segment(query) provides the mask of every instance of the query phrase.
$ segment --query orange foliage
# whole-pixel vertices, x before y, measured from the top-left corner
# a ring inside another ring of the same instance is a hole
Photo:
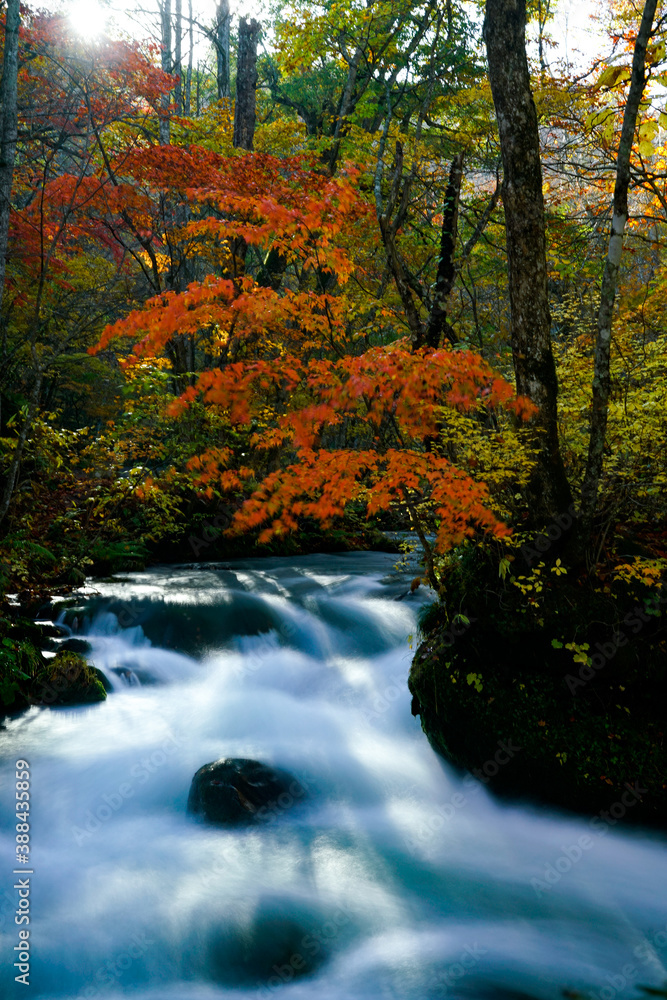
[[[181,239],[219,244],[242,238],[246,243],[276,249],[304,275],[312,275],[311,287],[261,288],[250,275],[210,275],[180,291],[165,289],[124,319],[107,327],[95,351],[106,347],[121,336],[133,339],[135,360],[162,354],[177,334],[201,338],[221,363],[200,373],[170,409],[173,416],[197,402],[222,411],[230,426],[247,431],[250,447],[259,455],[282,456],[282,467],[268,473],[234,519],[233,532],[262,528],[260,542],[295,529],[303,516],[329,526],[351,501],[364,501],[369,516],[393,505],[429,501],[438,523],[438,546],[442,551],[481,530],[499,536],[508,531],[491,511],[489,489],[446,458],[437,443],[447,408],[482,420],[501,408],[525,420],[536,411],[475,352],[449,349],[412,351],[406,340],[360,352],[347,333],[350,304],[342,289],[356,268],[345,246],[369,210],[354,187],[355,171],[335,180],[310,167],[303,157],[281,160],[263,155],[221,156],[193,146],[187,149],[153,148],[131,152],[122,169],[146,190],[160,187],[202,209],[180,228]],[[254,475],[250,467],[234,468],[233,452],[220,443],[189,463],[202,489],[210,495],[212,488],[235,490]],[[321,273],[336,275],[335,291],[322,291]],[[332,430],[351,442],[350,446],[330,447]],[[113,193],[122,202],[124,188]]]

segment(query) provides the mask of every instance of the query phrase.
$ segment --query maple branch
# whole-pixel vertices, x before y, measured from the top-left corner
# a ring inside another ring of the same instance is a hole
[[[442,590],[442,584],[437,575],[435,568],[432,548],[423,530],[420,520],[413,502],[410,496],[410,491],[408,487],[401,485],[401,491],[403,495],[414,526],[424,553],[424,558],[429,584],[439,596]]]
[[[387,113],[379,146],[374,182],[374,189],[376,209],[376,214],[379,222],[383,215],[382,193],[381,188],[384,173],[385,163],[384,158],[392,114],[392,109],[389,91],[387,89]]]
[[[413,297],[411,277],[398,251],[395,238],[398,231],[391,222],[391,213],[396,202],[402,173],[403,159],[402,145],[397,139],[396,148],[395,168],[389,196],[387,209],[383,210],[382,193],[382,183],[385,162],[384,157],[392,112],[390,95],[387,87],[387,114],[378,152],[374,189],[375,189],[376,214],[382,240],[386,253],[388,265],[391,271],[405,311],[412,343],[415,349],[420,346],[423,340],[424,327]],[[405,202],[405,187],[401,205]]]
[[[348,78],[340,102],[333,139],[333,145],[329,153],[329,173],[333,176],[340,151],[343,127],[352,105],[353,94],[357,80],[358,70],[363,54],[363,48],[359,44],[349,65]]]
[[[152,278],[150,282],[158,293],[162,290],[157,259],[152,244],[152,240],[140,235],[126,209],[122,209],[120,213],[122,219],[126,223],[148,257],[151,262]],[[87,88],[83,87],[91,127],[106,170],[109,182],[118,189],[119,185],[115,170],[112,165],[98,127],[95,120]],[[148,271],[138,255],[129,247],[123,241],[111,226],[106,226],[124,249],[128,251],[140,265],[144,274],[148,279]],[[105,185],[101,183],[101,189]]]
[[[499,160],[496,170],[496,186],[482,214],[469,239],[464,245],[462,252],[456,267],[460,270],[467,261],[487,226],[500,198],[502,183],[500,168],[501,164]]]

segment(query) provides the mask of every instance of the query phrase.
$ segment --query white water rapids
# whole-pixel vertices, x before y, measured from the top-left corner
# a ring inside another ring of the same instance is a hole
[[[377,552],[238,561],[223,567],[161,567],[90,585],[64,621],[93,644],[91,658],[108,676],[114,689],[103,704],[73,709],[33,708],[0,728],[1,791],[0,846],[0,996],[61,1000],[66,997],[147,1000],[252,1000],[436,1000],[441,997],[558,1000],[566,989],[592,1000],[639,999],[639,986],[660,987],[667,981],[667,870],[663,838],[640,830],[591,828],[588,820],[494,800],[481,783],[454,772],[435,755],[411,714],[407,678],[422,591],[409,595],[410,574],[394,572],[395,556]],[[185,814],[190,781],[199,766],[222,757],[253,758],[291,771],[309,794],[259,827],[224,829],[206,825]],[[17,892],[14,888],[14,764],[21,757],[29,762],[31,777],[30,988],[14,981]]]

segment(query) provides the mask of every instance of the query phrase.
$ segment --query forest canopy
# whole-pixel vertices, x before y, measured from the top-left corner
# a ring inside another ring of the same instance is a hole
[[[484,21],[470,4],[397,1],[278,4],[266,22],[232,18],[224,0],[207,23],[166,0],[156,9],[161,35],[141,41],[78,38],[67,19],[10,1],[3,10],[2,130],[0,164],[0,462],[3,478],[0,518],[4,589],[31,590],[37,578],[76,583],[93,567],[118,568],[179,551],[213,522],[232,548],[237,538],[275,552],[311,530],[368,539],[369,526],[411,528],[426,550],[425,580],[441,591],[449,551],[466,544],[489,546],[503,575],[526,540],[572,509],[575,522],[567,548],[551,554],[589,572],[652,585],[667,567],[664,491],[667,478],[665,255],[667,192],[664,26],[660,9],[617,2],[602,10],[610,57],[585,71],[569,72],[552,47],[544,7],[488,0]],[[538,42],[526,58],[525,25]]]

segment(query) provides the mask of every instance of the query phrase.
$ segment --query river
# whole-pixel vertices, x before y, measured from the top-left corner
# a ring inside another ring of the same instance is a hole
[[[287,1000],[434,1000],[441,997],[558,1000],[566,989],[592,1000],[640,997],[639,985],[658,987],[667,982],[667,867],[663,837],[494,799],[483,783],[453,771],[433,753],[411,711],[406,681],[424,588],[410,594],[411,567],[395,570],[396,556],[379,552],[233,561],[224,565],[158,567],[106,581],[91,581],[63,616],[72,630],[92,643],[91,658],[114,686],[105,703],[74,709],[33,708],[0,729],[1,805],[0,996],[61,1000],[66,997],[196,1000],[280,998]],[[185,813],[191,777],[201,765],[223,757],[253,758],[289,770],[309,793],[252,828],[215,828]],[[31,776],[29,989],[15,981],[18,891],[14,874],[14,766],[17,759],[28,761]],[[499,749],[500,766],[510,767],[521,740]]]

